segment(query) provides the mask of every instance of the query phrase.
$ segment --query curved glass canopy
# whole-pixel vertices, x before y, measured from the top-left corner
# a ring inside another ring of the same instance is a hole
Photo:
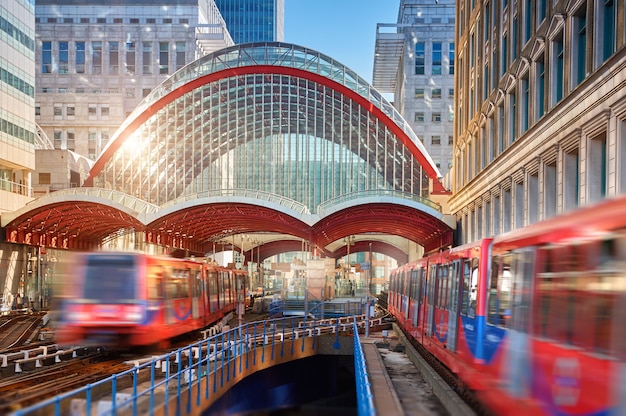
[[[91,171],[92,185],[125,192],[160,206],[181,197],[226,189],[257,190],[297,201],[313,212],[325,201],[355,192],[372,191],[394,191],[424,197],[428,196],[429,178],[434,179],[440,174],[420,141],[394,107],[378,92],[355,73],[333,59],[313,50],[290,44],[273,42],[241,44],[218,51],[187,65],[156,88],[138,107],[117,132]]]

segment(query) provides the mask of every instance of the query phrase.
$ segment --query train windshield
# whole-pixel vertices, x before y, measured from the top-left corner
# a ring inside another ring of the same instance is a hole
[[[135,275],[136,265],[134,256],[120,255],[121,256],[88,257],[85,266],[85,277],[83,291],[83,297],[86,299],[92,299],[109,303],[126,303],[134,300],[136,296],[136,283]]]

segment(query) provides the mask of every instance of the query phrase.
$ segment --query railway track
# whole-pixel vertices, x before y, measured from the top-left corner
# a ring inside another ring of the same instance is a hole
[[[0,352],[11,349],[17,346],[20,346],[26,342],[34,338],[37,334],[42,321],[42,315],[13,315],[3,319],[0,325]]]
[[[114,374],[127,370],[129,366],[124,363],[125,358],[105,359],[101,354],[97,353],[65,363],[56,365],[52,367],[46,367],[45,371],[36,371],[17,375],[6,380],[0,381],[0,414],[6,414],[19,409],[45,400],[67,391],[73,390]]]

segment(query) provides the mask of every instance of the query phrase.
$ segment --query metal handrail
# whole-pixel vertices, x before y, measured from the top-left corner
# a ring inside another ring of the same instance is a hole
[[[355,376],[357,396],[357,410],[359,416],[375,416],[376,412],[370,380],[364,355],[358,332],[357,322],[355,317],[353,325],[354,339],[354,360]]]
[[[199,401],[202,377],[206,379],[204,396],[207,400],[218,384],[222,385],[243,372],[244,365],[246,372],[251,364],[244,356],[247,352],[255,352],[253,360],[257,360],[256,349],[261,348],[259,360],[274,359],[275,345],[283,345],[282,354],[290,349],[283,347],[288,340],[293,344],[298,339],[309,337],[316,337],[323,333],[338,333],[339,329],[355,331],[355,354],[360,366],[356,386],[367,380],[367,375],[363,355],[358,338],[357,316],[352,316],[353,324],[349,325],[344,318],[308,321],[307,327],[303,328],[298,319],[292,317],[251,322],[207,338],[183,348],[141,362],[133,361],[134,367],[83,387],[57,396],[13,413],[14,416],[23,416],[34,414],[52,406],[54,416],[63,415],[62,404],[65,400],[80,398],[85,400],[85,416],[91,416],[94,402],[93,391],[102,391],[109,387],[111,392],[111,408],[107,411],[99,412],[98,416],[115,415],[118,410],[130,411],[137,415],[140,398],[149,400],[151,408],[155,406],[156,388],[165,387],[165,395],[163,399],[165,414],[169,414],[168,409],[170,399],[186,394],[190,396],[189,407],[193,389],[197,389]],[[131,378],[133,394],[129,398],[119,397],[118,381],[125,378]],[[150,372],[150,386],[140,391],[138,374],[141,370]],[[375,415],[371,400],[363,406],[365,413],[359,412],[359,415]],[[166,373],[162,379],[156,377],[157,368]],[[266,358],[266,346],[271,346],[271,357]],[[182,402],[177,400],[177,415],[181,410]],[[365,326],[364,317],[359,314],[358,319]],[[366,393],[369,388],[369,381],[366,382]],[[170,392],[173,386],[177,387],[175,392]],[[214,389],[208,388],[211,383]]]

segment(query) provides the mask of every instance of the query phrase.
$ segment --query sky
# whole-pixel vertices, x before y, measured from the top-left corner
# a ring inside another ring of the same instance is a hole
[[[372,82],[376,28],[376,23],[397,23],[399,0],[285,0],[284,28],[285,34],[285,42],[308,47],[331,57],[353,70],[370,83]]]

